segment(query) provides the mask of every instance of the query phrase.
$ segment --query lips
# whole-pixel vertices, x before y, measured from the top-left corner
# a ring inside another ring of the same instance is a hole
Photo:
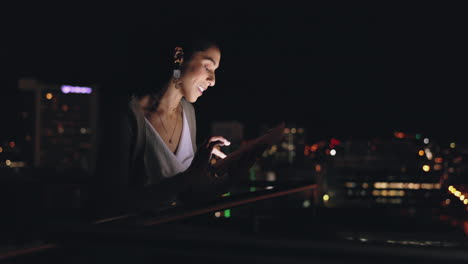
[[[198,89],[202,95],[203,93],[207,88],[202,87],[204,86],[198,85]]]

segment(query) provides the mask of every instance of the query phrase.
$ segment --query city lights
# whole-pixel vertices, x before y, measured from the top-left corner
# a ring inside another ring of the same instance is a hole
[[[428,172],[430,171],[430,166],[428,165],[423,165],[422,168],[423,171]]]
[[[330,198],[328,194],[324,194],[323,197],[323,201],[325,201],[325,202],[329,201]]]
[[[62,85],[61,88],[62,93],[66,94],[70,93],[81,94],[91,94],[92,92],[92,88],[88,87],[84,87],[67,85]]]

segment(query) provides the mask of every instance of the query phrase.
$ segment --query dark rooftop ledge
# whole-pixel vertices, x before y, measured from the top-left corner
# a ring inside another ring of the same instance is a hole
[[[109,230],[103,227],[109,224],[113,226],[116,224],[124,228],[127,224],[141,226],[153,226],[178,220],[183,219],[202,214],[255,202],[258,201],[286,195],[300,192],[316,188],[316,184],[301,184],[296,183],[295,186],[289,186],[286,184],[281,187],[277,185],[271,189],[266,189],[258,191],[245,193],[239,195],[227,196],[206,204],[201,204],[194,206],[177,206],[164,211],[156,215],[151,216],[147,215],[133,214],[119,215],[95,221],[91,223],[78,224],[78,226],[70,228],[70,226],[64,228],[65,232],[82,232],[90,234],[95,233],[105,233]],[[29,246],[26,245],[17,247],[11,247],[0,250],[0,260],[14,258],[46,251],[52,249],[60,248],[60,242],[44,241],[40,243],[33,243]],[[115,233],[118,236],[118,229],[113,229]],[[56,237],[53,233],[51,237]]]

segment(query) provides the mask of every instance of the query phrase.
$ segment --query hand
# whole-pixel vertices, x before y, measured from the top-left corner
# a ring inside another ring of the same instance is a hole
[[[231,143],[223,137],[218,136],[214,136],[209,139],[209,143],[216,141],[222,142],[220,144],[216,144],[213,148],[211,154],[213,154],[222,159],[224,159],[226,156],[227,155],[220,151],[220,146],[229,146]]]
[[[227,154],[225,154],[219,150],[219,146],[227,146],[231,144],[230,142],[223,137],[218,136],[214,136],[204,141],[204,142],[200,147],[195,154],[194,158],[190,166],[187,170],[187,172],[199,175],[205,175],[209,166],[210,159],[211,159],[213,154],[221,158],[225,158]]]

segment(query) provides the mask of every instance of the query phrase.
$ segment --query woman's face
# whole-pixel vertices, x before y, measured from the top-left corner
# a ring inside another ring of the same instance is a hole
[[[190,60],[185,62],[180,80],[180,85],[182,94],[189,102],[193,103],[211,86],[215,86],[215,71],[219,66],[221,56],[220,51],[216,46],[203,51],[195,52]]]

